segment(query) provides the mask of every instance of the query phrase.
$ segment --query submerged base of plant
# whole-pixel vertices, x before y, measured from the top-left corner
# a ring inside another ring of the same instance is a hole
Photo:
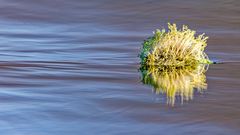
[[[210,61],[208,57],[204,51],[205,47],[207,46],[206,41],[208,37],[205,37],[204,34],[198,35],[200,36],[195,36],[196,32],[197,31],[189,30],[187,26],[183,25],[181,29],[177,30],[176,24],[170,24],[169,22],[168,27],[168,31],[164,30],[166,29],[160,30],[156,30],[153,36],[144,41],[142,49],[140,55],[141,60],[141,64],[146,66],[153,65],[165,67],[174,67],[189,66],[199,64],[210,64],[214,62]]]

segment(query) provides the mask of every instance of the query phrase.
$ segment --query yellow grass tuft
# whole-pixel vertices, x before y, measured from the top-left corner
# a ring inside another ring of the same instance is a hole
[[[205,37],[204,34],[198,35],[200,36],[195,36],[196,32],[197,31],[189,30],[187,26],[183,25],[182,27],[183,28],[178,30],[176,24],[170,24],[169,22],[168,27],[168,31],[164,30],[166,29],[160,30],[156,30],[153,36],[144,41],[140,56],[141,60],[141,64],[146,66],[153,65],[157,65],[171,67],[171,66],[178,67],[198,64],[201,63],[208,64],[213,63],[207,58],[209,57],[205,54],[204,50],[207,45],[206,41],[208,37]]]
[[[196,36],[196,31],[190,30],[187,26],[183,25],[181,29],[177,28],[176,24],[172,24],[168,23],[168,30],[156,30],[153,36],[144,41],[142,49],[140,55],[141,60],[141,64],[142,82],[149,85],[153,86],[156,93],[166,94],[169,103],[173,105],[175,101],[176,96],[181,97],[182,101],[192,99],[193,97],[194,89],[201,91],[207,88],[205,72],[206,72],[205,67],[212,63],[209,59],[204,50],[207,45],[207,41],[208,37],[203,34]]]

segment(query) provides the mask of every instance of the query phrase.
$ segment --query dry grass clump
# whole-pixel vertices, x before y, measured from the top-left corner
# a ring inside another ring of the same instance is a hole
[[[207,45],[206,41],[208,37],[206,37],[202,34],[195,37],[196,31],[190,30],[187,26],[183,25],[181,29],[177,29],[176,24],[170,24],[169,22],[167,32],[165,29],[161,30],[156,30],[153,36],[144,41],[142,49],[140,55],[141,60],[141,64],[142,82],[149,85],[153,86],[156,93],[166,94],[169,104],[174,105],[176,97],[180,97],[182,101],[192,99],[193,97],[194,90],[203,91],[207,87],[205,74],[206,70],[205,67],[212,63],[209,59],[204,50]]]
[[[197,92],[202,92],[207,86],[205,73],[207,69],[205,65],[204,64],[200,64],[198,65],[181,67],[177,68],[164,68],[157,66],[150,66],[146,69],[143,67],[140,68],[142,75],[142,82],[145,84],[153,86],[155,93],[160,94],[164,94],[166,95],[168,104],[174,105],[176,97],[180,97],[182,103],[184,102],[182,101],[187,101],[193,98],[193,96],[195,89],[199,91]]]
[[[206,46],[206,41],[208,37],[206,37],[202,34],[195,37],[196,31],[190,30],[187,26],[183,25],[182,27],[183,28],[178,30],[176,24],[170,24],[169,22],[168,27],[168,31],[164,30],[166,29],[160,30],[156,30],[153,36],[144,41],[142,49],[140,55],[141,60],[141,64],[146,66],[153,65],[163,66],[170,67],[177,67],[193,65],[202,63],[207,64],[213,63],[208,58],[204,51],[204,50]]]

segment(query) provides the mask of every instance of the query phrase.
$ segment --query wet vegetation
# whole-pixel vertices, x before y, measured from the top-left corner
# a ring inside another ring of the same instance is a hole
[[[206,41],[208,37],[206,37],[202,34],[195,37],[196,31],[190,30],[187,26],[183,25],[181,29],[177,29],[176,24],[172,24],[168,23],[168,30],[156,30],[153,36],[144,41],[142,49],[140,54],[141,64],[140,70],[142,75],[142,83],[153,86],[154,90],[157,94],[161,93],[166,95],[168,100],[168,104],[174,105],[176,97],[180,97],[182,102],[186,100],[192,99],[195,89],[201,92],[207,87],[205,72],[207,71],[208,64],[212,64],[213,62],[209,60],[209,59],[204,50],[207,45]]]

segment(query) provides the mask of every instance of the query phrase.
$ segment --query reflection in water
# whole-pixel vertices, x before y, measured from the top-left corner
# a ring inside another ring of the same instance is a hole
[[[181,98],[181,100],[182,104],[184,100],[187,101],[193,98],[194,90],[197,89],[199,93],[200,92],[201,92],[207,88],[206,78],[205,73],[207,70],[208,65],[200,64],[193,66],[187,66],[178,68],[172,67],[174,68],[158,67],[160,66],[141,67],[140,69],[142,76],[142,81],[144,84],[151,85],[154,89],[155,93],[160,94],[166,94],[167,98],[167,103],[173,105],[174,105],[176,96]]]

